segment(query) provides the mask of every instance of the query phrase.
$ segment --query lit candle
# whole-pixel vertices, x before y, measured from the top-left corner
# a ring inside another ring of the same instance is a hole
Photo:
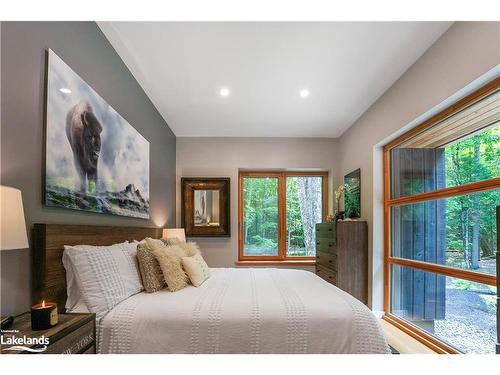
[[[48,302],[46,303],[44,299],[41,303],[33,305],[31,308],[31,322],[32,330],[42,330],[50,328],[56,325],[58,322],[57,304]]]

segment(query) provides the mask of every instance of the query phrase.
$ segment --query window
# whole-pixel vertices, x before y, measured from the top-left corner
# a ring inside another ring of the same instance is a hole
[[[497,269],[496,254],[498,235],[495,207],[500,206],[500,79],[497,79],[384,147],[385,283],[384,318],[439,352],[494,353],[497,336]]]
[[[327,211],[327,194],[328,172],[240,172],[239,179],[239,261],[309,261],[315,259],[315,224],[323,221]]]

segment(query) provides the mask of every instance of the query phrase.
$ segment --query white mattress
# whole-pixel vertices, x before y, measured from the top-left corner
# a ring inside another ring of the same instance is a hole
[[[298,270],[280,269],[234,269],[211,268],[212,277],[198,288],[191,286],[174,293],[165,290],[155,293],[139,293],[120,303],[98,323],[99,353],[388,353],[388,348],[377,320],[371,311],[359,301],[310,272]]]

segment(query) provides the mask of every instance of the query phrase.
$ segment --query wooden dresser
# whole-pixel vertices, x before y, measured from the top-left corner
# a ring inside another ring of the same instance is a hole
[[[368,234],[366,221],[338,221],[336,224],[332,222],[320,223],[316,225],[316,274],[325,280],[333,284],[352,295],[367,305],[368,299]]]

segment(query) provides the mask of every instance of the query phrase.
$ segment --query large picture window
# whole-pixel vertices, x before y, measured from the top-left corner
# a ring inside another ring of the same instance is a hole
[[[315,224],[324,221],[327,210],[327,194],[328,172],[248,172],[240,172],[239,179],[239,261],[309,261],[315,259]]]
[[[439,352],[494,353],[497,335],[497,272],[496,255],[498,231],[495,213],[500,200],[500,79],[497,79],[384,147],[385,263],[385,314],[384,318]]]

